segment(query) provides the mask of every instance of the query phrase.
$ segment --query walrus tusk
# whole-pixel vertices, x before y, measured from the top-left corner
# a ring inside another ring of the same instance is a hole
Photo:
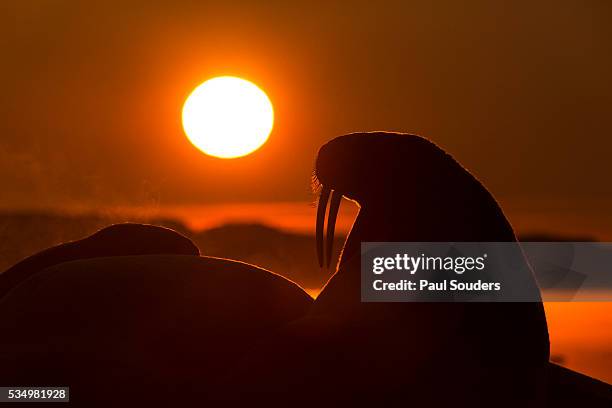
[[[322,268],[323,266],[323,253],[324,243],[323,232],[324,226],[325,216],[327,205],[331,191],[331,189],[327,187],[323,186],[322,192],[319,197],[318,204],[316,226],[316,236],[317,254],[319,266]]]
[[[338,212],[342,197],[342,195],[336,191],[332,191],[331,194],[332,195],[331,199],[328,219],[327,224],[327,231],[326,266],[329,270],[332,256],[332,252],[334,240],[335,226]]]

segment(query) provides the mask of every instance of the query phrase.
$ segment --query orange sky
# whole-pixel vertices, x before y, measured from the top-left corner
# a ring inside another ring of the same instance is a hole
[[[352,131],[381,129],[407,131],[427,136],[448,150],[477,175],[513,214],[525,210],[528,214],[512,221],[537,220],[562,212],[580,227],[587,216],[586,233],[611,223],[606,213],[612,198],[610,150],[612,91],[611,6],[606,2],[545,1],[541,2],[436,2],[355,2],[351,7],[312,2],[233,3],[122,1],[87,2],[3,1],[0,12],[0,37],[3,53],[0,75],[4,97],[0,100],[0,180],[4,183],[0,208],[83,206],[100,208],[117,205],[154,206],[255,202],[302,202],[311,200],[309,184],[314,156],[319,145],[333,136]],[[276,124],[268,143],[254,154],[241,159],[225,161],[204,156],[183,137],[179,113],[186,95],[205,78],[225,74],[242,76],[262,86],[274,103]],[[569,222],[563,216],[547,221],[547,225]]]

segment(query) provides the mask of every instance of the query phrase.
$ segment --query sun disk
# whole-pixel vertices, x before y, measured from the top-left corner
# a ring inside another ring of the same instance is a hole
[[[211,78],[198,86],[188,97],[183,107],[182,120],[184,130],[191,143],[206,154],[221,158],[236,158],[252,153],[264,144],[268,138],[273,126],[274,116],[272,104],[266,94],[254,84],[244,79],[228,76]]]

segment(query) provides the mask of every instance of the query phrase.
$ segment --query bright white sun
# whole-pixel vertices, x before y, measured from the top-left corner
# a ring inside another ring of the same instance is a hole
[[[273,127],[274,115],[272,104],[266,94],[254,84],[238,77],[224,76],[210,79],[198,86],[188,97],[183,107],[182,114],[182,121],[184,130],[191,143],[206,154],[222,158],[234,158],[244,156],[256,150],[266,142]]]

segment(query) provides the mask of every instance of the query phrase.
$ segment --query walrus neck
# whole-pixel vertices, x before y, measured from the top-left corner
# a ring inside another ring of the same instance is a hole
[[[351,262],[354,257],[359,258],[361,251],[361,242],[403,242],[424,241],[432,239],[431,230],[436,229],[436,225],[431,225],[426,220],[407,217],[406,212],[372,211],[362,208],[346,240],[338,265],[338,270],[340,270]],[[439,223],[438,221],[432,220],[431,222]]]
[[[315,304],[313,313],[340,313],[345,314],[361,304],[360,293],[360,259],[362,242],[378,242],[407,241],[414,240],[413,236],[418,236],[418,230],[411,229],[405,215],[382,211],[369,211],[362,207],[345,243],[336,271],[324,287]]]

